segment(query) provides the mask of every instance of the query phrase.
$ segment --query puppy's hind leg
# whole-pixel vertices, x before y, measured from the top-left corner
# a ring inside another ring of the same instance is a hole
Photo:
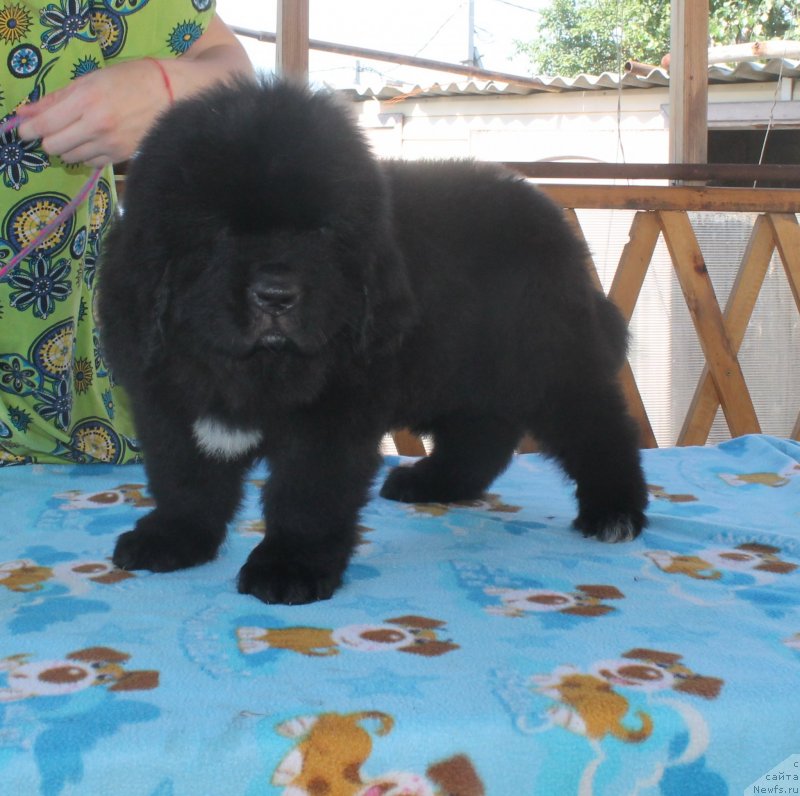
[[[589,380],[581,384],[563,385],[559,390],[550,392],[530,420],[529,429],[546,453],[554,457],[575,482],[579,511],[573,525],[587,535],[606,542],[628,541],[637,537],[646,523],[647,488],[641,468],[637,427],[627,411],[621,388],[612,380],[595,383]]]
[[[398,501],[415,503],[460,501],[479,498],[495,479],[508,465],[521,434],[521,430],[502,418],[490,416],[447,416],[433,424],[434,449],[430,456],[424,457],[411,466],[396,467],[388,476],[380,492],[382,497]]]

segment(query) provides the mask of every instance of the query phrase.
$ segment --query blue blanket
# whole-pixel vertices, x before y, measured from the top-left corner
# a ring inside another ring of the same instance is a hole
[[[468,505],[402,505],[374,497],[363,512],[361,542],[343,587],[330,601],[299,607],[267,606],[235,590],[237,570],[264,530],[259,517],[259,470],[252,474],[245,501],[216,563],[169,575],[119,572],[107,561],[115,538],[149,508],[144,475],[140,466],[26,466],[3,469],[0,480],[0,793],[27,794],[371,796],[496,796],[583,794],[739,795],[757,781],[799,788],[800,718],[800,443],[753,435],[714,447],[653,450],[643,454],[651,495],[649,528],[638,542],[604,546],[569,529],[575,509],[571,486],[550,461],[536,454],[518,456],[484,501]]]

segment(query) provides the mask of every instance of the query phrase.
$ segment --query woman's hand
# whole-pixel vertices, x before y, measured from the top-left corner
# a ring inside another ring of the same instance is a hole
[[[237,74],[252,75],[252,67],[243,47],[216,15],[205,32],[183,57],[155,62],[147,58],[113,64],[77,78],[67,86],[48,94],[36,103],[20,106],[16,111],[21,121],[18,132],[23,140],[41,139],[43,148],[48,154],[58,156],[68,163],[82,162],[95,167],[126,160],[134,154],[141,140],[156,118],[169,105],[171,93],[176,99],[187,96],[207,86]]]
[[[26,139],[42,139],[42,147],[48,154],[60,156],[67,163],[83,162],[92,166],[100,166],[128,159],[158,114],[169,105],[169,96],[157,65],[146,59],[115,64],[80,77],[65,87],[47,95],[38,102],[18,108],[20,138]]]

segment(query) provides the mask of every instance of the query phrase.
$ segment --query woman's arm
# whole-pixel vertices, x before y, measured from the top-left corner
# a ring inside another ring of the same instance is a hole
[[[60,156],[67,163],[83,162],[96,167],[126,160],[134,154],[140,141],[160,112],[168,106],[171,94],[175,99],[184,98],[212,84],[238,75],[253,76],[253,69],[245,50],[220,18],[215,15],[204,33],[182,57],[155,61],[148,58],[117,63],[78,78],[68,85],[49,94],[38,102],[20,107],[17,112],[22,121],[18,129],[20,137],[27,140],[42,139],[42,147],[48,154]]]

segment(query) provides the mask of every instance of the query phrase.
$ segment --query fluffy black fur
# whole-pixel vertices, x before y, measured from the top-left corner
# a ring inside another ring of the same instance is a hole
[[[243,478],[256,457],[267,457],[271,470],[263,495],[267,532],[240,572],[239,589],[266,602],[301,603],[329,597],[339,585],[356,541],[357,519],[378,464],[379,441],[386,430],[405,426],[433,435],[435,451],[412,467],[395,468],[382,487],[382,497],[408,502],[453,501],[478,497],[505,468],[522,433],[528,430],[576,483],[579,512],[574,526],[607,543],[628,540],[641,533],[647,501],[634,423],[627,413],[617,378],[626,348],[626,328],[618,312],[592,285],[586,267],[587,254],[556,206],[524,181],[494,166],[469,162],[376,163],[345,109],[328,95],[276,82],[221,87],[173,107],[149,134],[128,175],[124,214],[110,234],[101,263],[99,310],[105,352],[113,370],[130,395],[156,508],[118,539],[113,560],[121,568],[169,571],[213,560],[240,499]]]

